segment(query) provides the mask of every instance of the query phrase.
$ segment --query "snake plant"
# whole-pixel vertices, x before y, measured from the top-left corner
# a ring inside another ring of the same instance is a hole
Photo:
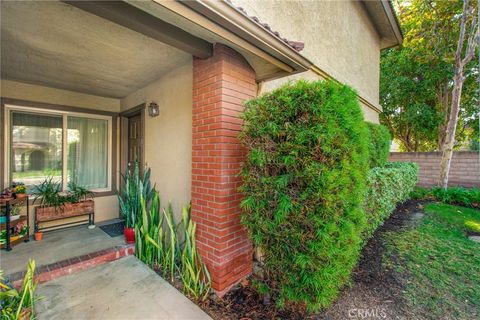
[[[182,280],[184,292],[196,299],[205,299],[209,293],[211,284],[210,276],[205,264],[201,260],[195,241],[196,225],[191,219],[191,213],[190,206],[184,207],[182,211],[182,221],[177,225],[175,224],[174,213],[172,205],[170,204],[160,212],[160,200],[157,192],[154,192],[150,208],[147,208],[146,202],[142,195],[140,197],[141,209],[141,215],[137,220],[135,226],[136,248],[135,254],[142,261],[153,268],[157,269],[163,276],[173,282],[176,275]],[[184,239],[181,244],[180,238]]]
[[[1,319],[11,320],[28,319],[26,318],[35,319],[34,309],[35,301],[39,299],[35,296],[36,282],[34,281],[35,261],[29,260],[21,289],[18,291],[10,285],[6,283],[1,272],[0,273],[0,311]]]
[[[210,275],[205,264],[202,261],[196,246],[195,233],[196,235],[196,224],[191,219],[191,205],[183,208],[182,213],[182,221],[184,233],[184,238],[183,248],[180,261],[180,273],[185,293],[190,295],[197,299],[205,300],[207,297],[210,290],[211,282]]]
[[[119,205],[120,211],[125,220],[125,226],[132,229],[142,213],[142,208],[141,199],[144,199],[146,207],[148,208],[155,192],[155,187],[152,187],[150,180],[151,168],[145,168],[143,175],[141,175],[138,161],[135,161],[133,170],[127,169],[126,173],[122,174],[123,186],[120,192],[117,192],[117,196],[119,201]]]

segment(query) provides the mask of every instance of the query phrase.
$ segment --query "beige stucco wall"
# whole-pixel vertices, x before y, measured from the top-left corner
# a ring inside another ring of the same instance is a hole
[[[303,73],[297,74],[289,77],[273,80],[274,81],[263,82],[260,86],[259,94],[271,91],[283,84],[289,81],[294,81],[302,79],[313,81],[320,79],[325,79],[311,71],[308,71]],[[361,106],[363,111],[365,120],[371,122],[375,123],[379,123],[379,116],[377,111],[366,105],[360,101]]]
[[[190,202],[191,194],[191,144],[192,106],[192,62],[190,59],[187,63],[165,74],[156,81],[120,100],[95,96],[47,87],[5,80],[1,80],[1,97],[72,106],[84,108],[118,112],[126,110],[142,103],[157,102],[160,107],[160,116],[152,118],[147,115],[145,119],[145,160],[147,165],[152,168],[152,180],[160,194],[163,205],[167,205],[168,201],[172,202],[178,219],[180,215],[182,206]],[[118,203],[115,195],[95,198],[96,221],[98,222],[118,217]],[[33,226],[33,213],[30,220]]]
[[[263,1],[253,0],[232,0],[234,5],[244,8],[249,15],[257,16],[261,22],[269,24],[271,28],[290,40],[297,40],[305,43],[305,48],[301,53],[313,62],[318,67],[338,80],[352,86],[364,99],[379,108],[379,79],[380,39],[360,1],[299,1],[267,0]],[[299,78],[316,79],[320,77],[312,72],[308,72],[293,76],[271,81],[266,87],[271,89],[289,80]],[[378,117],[374,111],[363,104],[366,118],[370,121],[378,122]]]
[[[363,110],[365,120],[376,124],[380,123],[379,120],[379,113],[375,110],[374,110],[362,103],[360,103],[361,106]]]
[[[91,109],[102,110],[112,112],[118,112],[120,109],[120,100],[116,99],[97,96],[81,93],[65,90],[48,87],[6,80],[0,80],[0,96],[5,97],[45,103],[49,103]]]
[[[4,98],[8,98],[61,105],[71,106],[89,109],[103,110],[107,111],[116,112],[120,111],[120,100],[91,95],[53,88],[5,80],[0,80],[0,96]],[[119,215],[118,202],[115,196],[95,197],[95,218],[96,222],[117,218]],[[34,214],[34,210],[32,206],[30,214],[30,218],[31,232],[33,232]],[[2,151],[2,157],[4,156]]]
[[[191,161],[192,139],[192,61],[189,62],[168,72],[156,81],[121,100],[121,107],[123,111],[143,103],[156,102],[160,108],[160,115],[153,118],[146,115],[145,120],[145,161],[152,171],[151,179],[159,192],[162,203],[166,206],[168,201],[172,202],[177,218],[180,217],[182,206],[189,203],[191,198]]]

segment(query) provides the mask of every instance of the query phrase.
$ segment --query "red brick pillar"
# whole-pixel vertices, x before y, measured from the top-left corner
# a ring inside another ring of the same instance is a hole
[[[239,206],[242,196],[238,191],[242,179],[237,176],[245,156],[245,151],[240,144],[237,137],[241,129],[242,122],[239,116],[243,109],[243,101],[256,96],[255,72],[239,53],[223,45],[216,44],[213,56],[205,60],[193,59],[193,125],[192,156],[192,216],[197,225],[197,243],[199,250],[211,273],[213,289],[222,296],[228,288],[252,272],[252,247],[246,231],[240,224],[241,211]]]

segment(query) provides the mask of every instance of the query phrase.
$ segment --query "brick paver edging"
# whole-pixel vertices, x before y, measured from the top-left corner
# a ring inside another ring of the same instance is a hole
[[[83,270],[112,261],[116,260],[129,255],[133,255],[135,251],[135,244],[129,245],[121,245],[72,258],[67,259],[47,265],[40,266],[35,271],[35,278],[40,284],[54,279],[63,276],[75,273],[79,271]],[[22,284],[25,271],[21,271],[6,276],[15,287],[20,287]]]

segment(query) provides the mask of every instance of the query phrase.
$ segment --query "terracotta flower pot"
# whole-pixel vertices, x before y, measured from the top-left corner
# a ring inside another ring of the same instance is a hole
[[[129,244],[135,243],[135,229],[133,228],[129,228],[125,227],[124,230],[124,235],[126,243]]]
[[[43,232],[35,232],[34,236],[36,241],[41,241],[43,237]]]

